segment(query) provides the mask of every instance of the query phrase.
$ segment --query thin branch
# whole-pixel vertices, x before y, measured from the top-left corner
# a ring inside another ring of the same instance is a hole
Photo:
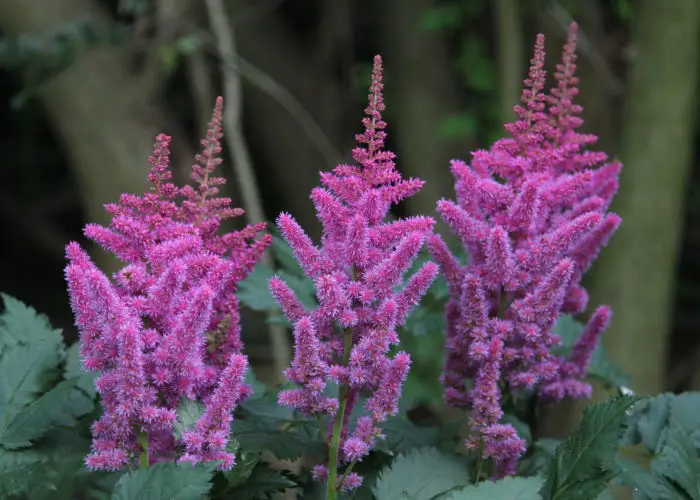
[[[217,42],[219,57],[225,64],[222,72],[223,76],[225,106],[223,119],[227,143],[233,159],[233,167],[238,183],[243,206],[250,222],[258,222],[266,220],[248,149],[245,140],[241,124],[242,98],[240,79],[237,71],[229,71],[228,67],[236,64],[236,51],[233,30],[229,24],[222,0],[206,0],[210,24]],[[270,325],[269,330],[273,354],[273,360],[276,376],[279,378],[291,359],[290,350],[286,337],[286,329],[276,325]],[[263,257],[262,262],[273,267],[272,255],[268,251]]]
[[[496,0],[495,5],[495,22],[498,40],[499,97],[499,103],[501,118],[504,123],[512,120],[514,115],[513,108],[519,101],[524,69],[522,62],[523,42],[523,36],[517,0]]]
[[[332,165],[339,163],[342,157],[335,149],[326,134],[313,117],[294,96],[293,94],[269,75],[237,54],[233,54],[229,60],[225,60],[217,51],[212,48],[210,53],[220,59],[224,72],[234,72],[244,77],[280,103],[295,119],[318,150],[327,164]],[[204,32],[197,35],[203,40],[212,42],[216,46],[216,42],[209,33]]]

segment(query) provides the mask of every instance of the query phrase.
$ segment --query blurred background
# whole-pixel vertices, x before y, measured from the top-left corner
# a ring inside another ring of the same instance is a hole
[[[318,173],[349,159],[366,100],[372,57],[379,52],[384,58],[389,145],[398,155],[398,166],[405,176],[419,176],[428,183],[420,194],[398,210],[397,215],[434,214],[437,199],[454,196],[448,160],[463,157],[503,135],[502,122],[512,120],[536,33],[546,34],[549,71],[558,60],[569,22],[579,22],[579,76],[586,131],[600,135],[599,148],[624,162],[622,187],[613,206],[625,222],[586,280],[591,292],[590,312],[597,303],[612,304],[615,316],[604,341],[611,357],[630,375],[632,389],[642,392],[700,389],[700,190],[697,142],[700,0],[0,0],[0,150],[3,154],[0,187],[0,290],[34,306],[72,339],[76,338],[63,280],[64,246],[72,238],[83,242],[80,229],[88,221],[106,222],[102,203],[116,200],[121,192],[143,192],[152,140],[160,130],[173,136],[173,167],[177,178],[184,182],[218,94],[226,98],[224,173],[230,180],[228,192],[253,221],[272,220],[282,209],[290,212],[317,238],[319,230],[308,194],[318,182]],[[440,324],[436,319],[410,347],[422,361],[416,376],[434,388],[441,361]],[[273,366],[275,353],[258,312],[245,315],[245,337],[256,367]],[[95,253],[105,266],[114,265]]]

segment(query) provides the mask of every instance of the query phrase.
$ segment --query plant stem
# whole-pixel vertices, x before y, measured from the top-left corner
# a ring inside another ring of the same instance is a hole
[[[337,497],[337,488],[336,481],[337,477],[338,455],[340,440],[345,412],[347,404],[347,397],[348,387],[344,383],[339,390],[339,408],[336,414],[329,452],[328,473],[328,477],[326,495],[326,500],[335,500]],[[342,365],[347,366],[349,360],[352,343],[352,331],[348,329],[344,331],[344,347]]]
[[[478,455],[476,468],[474,482],[475,485],[478,484],[481,476],[483,464],[484,463],[482,451],[480,446],[479,453],[479,455]]]
[[[139,468],[142,470],[147,469],[149,464],[149,456],[148,448],[149,444],[148,441],[148,435],[143,432],[138,432],[138,441],[141,446],[142,450],[139,456]]]
[[[351,462],[344,472],[338,484],[339,488],[343,485],[347,477],[352,471],[357,462],[357,460],[353,460],[355,461]]]

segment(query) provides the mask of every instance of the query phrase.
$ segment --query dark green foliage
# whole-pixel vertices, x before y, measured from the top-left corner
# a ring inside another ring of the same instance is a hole
[[[123,475],[116,484],[111,500],[194,500],[205,497],[210,488],[213,471],[216,463],[192,465],[187,463],[179,465],[172,463],[159,463],[151,466],[146,469]]]
[[[39,499],[51,495],[52,500],[69,498],[77,488],[94,489],[98,475],[90,476],[82,471],[83,460],[89,448],[86,430],[94,404],[95,395],[92,376],[79,372],[76,348],[66,351],[60,331],[52,328],[46,317],[13,298],[3,295],[5,309],[0,318],[0,497],[27,496],[32,499]]]
[[[585,500],[597,497],[611,480],[620,473],[615,461],[619,441],[625,429],[628,410],[640,399],[636,396],[619,397],[587,407],[584,411],[582,420],[567,440],[557,447],[546,472],[546,481],[541,492],[544,500]]]
[[[630,424],[623,441],[623,445],[645,448],[651,461],[648,469],[625,459],[618,460],[623,470],[621,480],[636,490],[635,499],[672,499],[681,498],[700,499],[700,438],[700,393],[685,393],[680,395],[664,394],[648,400],[638,406],[630,417]]]
[[[469,484],[469,470],[465,461],[453,456],[446,455],[433,448],[421,448],[399,455],[390,465],[380,472],[373,490],[377,500],[392,500],[401,498],[415,500],[430,499],[459,487]]]
[[[600,343],[593,354],[589,368],[589,376],[599,380],[608,386],[616,387],[625,386],[629,384],[628,378],[608,357],[603,346]],[[562,315],[559,319],[555,327],[554,331],[560,336],[562,343],[560,347],[557,351],[560,355],[567,356],[570,350],[583,331],[584,325],[574,319],[569,315]]]
[[[243,484],[238,487],[231,490],[229,498],[233,498],[243,500],[265,500],[270,498],[272,494],[290,488],[298,486],[292,475],[283,471],[276,470],[265,464],[260,463],[252,472]]]
[[[442,500],[539,500],[542,499],[538,492],[542,485],[542,479],[537,477],[531,477],[527,478],[519,477],[510,477],[495,482],[489,481],[483,482],[478,485],[472,485],[450,493],[440,498]]]

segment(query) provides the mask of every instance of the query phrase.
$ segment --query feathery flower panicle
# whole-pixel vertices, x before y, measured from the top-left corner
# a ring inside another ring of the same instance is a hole
[[[178,187],[171,182],[169,137],[163,134],[157,136],[148,174],[150,189],[144,195],[123,194],[118,203],[105,205],[113,220],[109,227],[87,224],[85,235],[124,262],[124,267],[109,280],[74,241],[67,246],[68,265],[65,272],[72,306],[79,331],[83,368],[101,373],[96,383],[105,412],[94,425],[92,453],[85,459],[89,468],[115,470],[133,464],[136,456],[147,453],[141,442],[147,438],[149,462],[176,460],[192,462],[221,460],[223,469],[234,466],[234,456],[225,451],[233,409],[250,391],[243,381],[248,360],[241,353],[238,302],[235,296],[237,286],[252,270],[271,242],[270,235],[258,237],[265,224],[250,225],[241,230],[220,235],[221,220],[242,215],[242,210],[231,207],[231,199],[217,196],[224,179],[213,175],[219,160],[223,101],[219,97],[202,151],[191,170],[195,186]],[[178,440],[172,432],[177,410],[182,398],[203,402],[206,410],[195,426]]]
[[[335,418],[328,466],[314,468],[314,478],[323,481],[335,481],[337,467],[362,460],[381,436],[380,423],[396,413],[402,386],[410,366],[410,356],[402,352],[390,357],[390,349],[398,343],[397,327],[401,326],[439,272],[435,264],[427,263],[399,288],[407,271],[432,232],[434,220],[428,217],[417,217],[390,221],[385,221],[391,206],[419,191],[424,183],[417,179],[403,179],[394,164],[395,155],[384,148],[386,124],[383,120],[382,73],[381,58],[376,56],[374,62],[368,105],[363,122],[364,132],[356,136],[358,146],[351,152],[356,165],[338,165],[333,171],[320,173],[322,187],[315,188],[310,195],[324,230],[321,245],[316,246],[290,214],[282,213],[277,220],[277,224],[306,274],[314,281],[319,304],[315,310],[307,310],[281,278],[275,277],[270,282],[271,291],[289,320],[294,324],[295,357],[285,376],[300,387],[282,392],[279,397],[280,404],[292,407],[308,415],[327,414]],[[361,392],[370,395],[364,406],[369,415],[360,418],[352,430],[348,417]],[[361,477],[349,472],[335,485],[341,490],[351,489],[360,485]],[[328,396],[324,391],[330,379],[341,386],[339,398]]]
[[[460,265],[438,236],[432,236],[428,245],[448,282],[451,298],[447,306],[446,361],[442,378],[446,403],[470,409],[471,434],[467,445],[494,460],[496,477],[513,473],[518,459],[525,450],[525,443],[509,424],[501,424],[501,387],[514,392],[535,388],[545,401],[558,401],[567,396],[578,398],[590,395],[591,388],[585,381],[589,360],[610,318],[610,309],[602,306],[594,314],[568,359],[553,354],[551,349],[561,342],[552,330],[561,313],[578,314],[586,308],[588,297],[579,280],[620,224],[620,217],[606,211],[618,186],[619,162],[605,163],[607,155],[586,149],[598,138],[577,132],[582,123],[580,106],[572,102],[578,92],[575,74],[576,23],[570,26],[568,40],[554,75],[558,85],[545,96],[544,37],[539,34],[520,105],[515,107],[517,120],[504,126],[510,136],[496,141],[488,151],[474,151],[471,164],[453,160],[451,168],[456,180],[457,202],[440,200],[437,211],[462,242],[470,257],[468,265]]]

